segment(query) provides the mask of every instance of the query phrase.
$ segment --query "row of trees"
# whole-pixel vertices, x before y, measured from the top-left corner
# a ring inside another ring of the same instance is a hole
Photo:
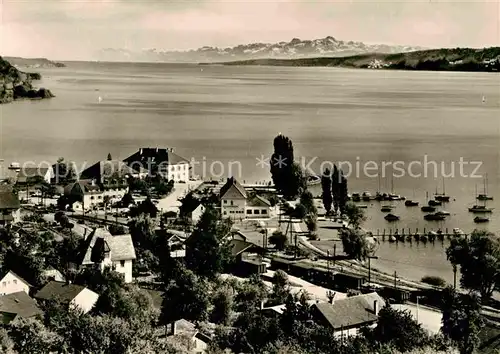
[[[322,189],[322,199],[326,211],[326,215],[330,215],[331,213],[344,215],[346,213],[348,197],[347,180],[342,171],[337,168],[335,165],[333,172],[326,168],[323,173],[321,181]]]

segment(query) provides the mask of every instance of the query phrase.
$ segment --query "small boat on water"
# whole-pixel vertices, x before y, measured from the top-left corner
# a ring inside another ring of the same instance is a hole
[[[466,235],[465,234],[465,232],[459,228],[454,228],[453,231],[453,235],[457,237],[462,236]]]
[[[385,205],[381,207],[381,211],[384,212],[390,212],[393,208],[393,207],[389,205]]]
[[[367,209],[368,207],[368,205],[364,204],[361,204],[357,205],[357,207],[363,209]]]
[[[436,201],[445,202],[449,202],[450,198],[450,196],[446,195],[445,190],[445,181],[443,176],[443,192],[441,193],[437,193],[437,190],[434,197],[434,198]]]
[[[395,236],[390,236],[389,238],[389,242],[393,243],[397,241],[395,240],[397,240]]]
[[[352,201],[357,202],[361,201],[361,197],[359,193],[353,193],[351,197],[352,199]]]
[[[410,200],[406,200],[405,202],[405,206],[410,207],[414,206],[418,206],[419,204],[419,202],[417,201]]]
[[[426,243],[428,239],[426,235],[421,235],[420,237],[420,241]]]
[[[494,200],[493,199],[493,197],[488,195],[487,188],[488,180],[486,174],[484,181],[484,193],[482,194],[478,194],[477,191],[477,185],[476,188],[476,199],[482,201]]]
[[[480,194],[476,196],[477,200],[484,201],[493,200],[493,197],[489,196],[485,194]]]
[[[468,208],[469,212],[478,213],[491,213],[493,210],[493,208],[488,208],[484,205],[475,205],[472,207]]]
[[[412,235],[408,235],[407,237],[407,241],[410,241],[411,242],[413,238],[412,239]]]
[[[392,221],[396,221],[400,220],[400,217],[393,214],[388,214],[383,218],[386,220],[392,222]]]
[[[429,200],[428,203],[429,206],[441,206],[442,204],[442,202],[441,201],[433,200]]]
[[[372,195],[368,192],[363,192],[361,198],[362,196],[362,200],[365,201],[370,201],[372,199]]]
[[[432,214],[428,214],[424,215],[424,219],[430,221],[440,221],[445,219],[445,217],[444,215],[440,215],[436,213]]]
[[[448,216],[450,215],[450,212],[443,210],[439,210],[441,211],[437,211],[435,214],[439,215]]]
[[[485,217],[477,216],[474,218],[474,222],[477,223],[484,223],[489,222],[489,218]]]
[[[433,212],[437,209],[433,206],[422,206],[421,209],[421,211],[426,212]]]

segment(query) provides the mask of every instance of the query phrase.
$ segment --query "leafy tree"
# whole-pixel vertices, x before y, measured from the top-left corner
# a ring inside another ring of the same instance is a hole
[[[213,309],[211,313],[211,322],[218,324],[227,325],[229,324],[234,304],[234,297],[232,289],[226,286],[218,290],[215,294],[212,300],[213,305]]]
[[[128,224],[129,231],[131,235],[135,247],[146,249],[154,250],[157,245],[157,237],[155,232],[156,224],[155,220],[146,214],[143,214],[138,216],[131,219]]]
[[[165,288],[164,298],[162,306],[161,319],[163,323],[169,323],[183,318],[187,320],[196,321],[204,321],[207,317],[207,310],[209,303],[207,282],[199,277],[190,270],[183,267],[179,266],[176,271],[174,278],[169,284],[165,284]]]
[[[351,258],[362,261],[366,259],[370,255],[373,253],[373,247],[368,241],[365,234],[359,229],[356,230],[352,229],[341,229],[339,233],[342,242],[344,253]]]
[[[278,230],[277,230],[273,232],[273,233],[269,238],[269,242],[274,245],[276,249],[281,251],[285,249],[288,242],[287,236],[282,232]]]
[[[362,209],[358,207],[353,203],[348,203],[345,207],[344,213],[347,217],[349,221],[349,224],[356,229],[358,229],[362,223],[366,220],[366,217]]]
[[[288,276],[283,270],[279,270],[274,273],[273,280],[273,287],[272,294],[273,300],[278,304],[284,304],[290,293],[290,288]]]
[[[63,347],[63,338],[58,334],[46,329],[42,322],[34,318],[30,318],[26,319],[16,319],[9,327],[9,336],[13,341],[15,350],[21,353],[44,354],[50,352],[59,352]]]
[[[68,183],[76,180],[77,178],[73,162],[66,162],[64,158],[62,157],[57,160],[57,163],[52,166],[54,174],[54,178],[56,183]]]
[[[368,331],[364,334],[370,340],[379,344],[389,344],[398,350],[404,352],[419,348],[424,348],[430,344],[430,339],[427,333],[420,324],[415,321],[409,311],[396,310],[388,305],[380,310],[376,327],[372,331]]]
[[[346,211],[346,209],[348,198],[347,180],[342,171],[338,169],[336,165],[334,165],[334,170],[332,176],[332,193],[335,213],[339,212],[343,215]]]
[[[311,192],[306,190],[301,194],[300,199],[300,203],[304,208],[306,212],[306,215],[317,215],[317,210],[314,204],[314,200],[313,196]]]
[[[455,343],[461,354],[472,354],[479,345],[479,339],[478,335],[483,325],[483,321],[480,313],[481,311],[480,301],[475,294],[461,295],[456,292],[451,286],[442,290],[442,313],[443,313],[441,330],[444,335]]]
[[[442,278],[437,276],[424,276],[423,278],[422,276],[421,282],[436,286],[440,287],[444,287],[446,285],[446,281]]]
[[[239,288],[235,299],[238,307],[239,311],[242,311],[249,308],[259,308],[262,302],[264,302],[267,297],[267,287],[259,276],[254,275],[247,281],[242,284]]]
[[[148,196],[144,201],[137,206],[137,210],[139,214],[143,214],[148,215],[154,218],[157,216],[158,210],[156,206],[152,201],[150,197]]]
[[[124,194],[120,202],[121,206],[125,207],[129,207],[131,204],[135,204],[135,201],[130,191],[129,191],[125,194]]]
[[[195,228],[193,232],[186,242],[186,262],[189,268],[193,270],[196,274],[213,278],[224,269],[229,262],[231,257],[228,243],[226,237],[230,231],[231,225],[226,221],[221,219],[220,213],[216,209],[210,208],[206,208]]]
[[[326,211],[326,215],[330,215],[332,208],[333,199],[332,192],[332,184],[331,171],[327,168],[324,172],[322,176],[321,182],[322,188],[322,198],[324,207]]]
[[[496,285],[499,284],[500,276],[500,242],[497,236],[490,232],[474,230],[469,238],[454,238],[446,251],[448,260],[454,265],[460,266],[461,277],[460,281],[462,286],[467,289],[474,290],[479,292],[483,301],[485,301],[490,298]]]
[[[305,180],[304,175],[299,165],[294,162],[294,153],[292,141],[281,134],[276,136],[273,143],[274,147],[274,152],[271,158],[271,169],[270,167],[273,182],[277,190],[287,199],[293,199],[301,193],[305,188]]]
[[[306,225],[310,234],[310,235],[314,235],[316,233],[317,229],[317,217],[313,215],[308,215],[305,220]]]

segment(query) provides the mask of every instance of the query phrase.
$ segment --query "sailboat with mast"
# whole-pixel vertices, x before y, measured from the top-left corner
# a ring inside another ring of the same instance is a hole
[[[421,211],[426,212],[435,212],[436,208],[435,206],[429,205],[424,205],[424,206],[421,207]],[[429,199],[428,192],[426,192],[426,199],[428,203],[429,204]]]
[[[399,195],[395,194],[394,193],[394,178],[392,175],[391,182],[391,193],[389,195],[389,200],[393,200],[395,201],[400,200],[404,200],[405,198]]]
[[[482,201],[493,200],[493,197],[488,195],[487,191],[487,187],[488,183],[487,175],[486,174],[484,181],[484,193],[482,194],[477,194],[476,192],[476,199]]]
[[[450,196],[446,195],[445,190],[445,180],[443,176],[443,191],[441,194],[436,192],[434,198],[437,201],[445,202],[449,202],[450,198]]]
[[[418,206],[419,204],[419,202],[411,199],[409,199],[405,201],[405,206],[409,207]],[[413,190],[413,198],[415,198],[415,190]]]
[[[488,208],[486,205],[486,200],[483,200],[483,205],[480,205],[476,204],[473,206],[468,208],[469,212],[476,213],[491,213],[493,212],[493,208]],[[476,184],[476,199],[477,197],[477,186]]]

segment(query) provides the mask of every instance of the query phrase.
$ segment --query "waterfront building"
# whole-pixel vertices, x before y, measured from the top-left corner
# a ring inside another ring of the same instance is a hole
[[[176,182],[185,182],[189,181],[190,171],[190,164],[188,160],[176,154],[173,148],[142,148],[135,153],[124,160],[127,165],[136,171],[141,168],[146,170],[148,174],[153,176],[158,174],[167,179]]]
[[[234,177],[228,178],[226,183],[220,190],[219,196],[222,216],[226,218],[237,219],[260,218],[270,218],[271,203],[264,198],[256,195],[251,197],[244,188]]]
[[[96,184],[95,180],[78,180],[80,181],[73,182],[69,184],[64,187],[64,195],[68,197],[74,201],[82,203],[82,208],[89,209],[103,202],[104,194],[100,187]]]

